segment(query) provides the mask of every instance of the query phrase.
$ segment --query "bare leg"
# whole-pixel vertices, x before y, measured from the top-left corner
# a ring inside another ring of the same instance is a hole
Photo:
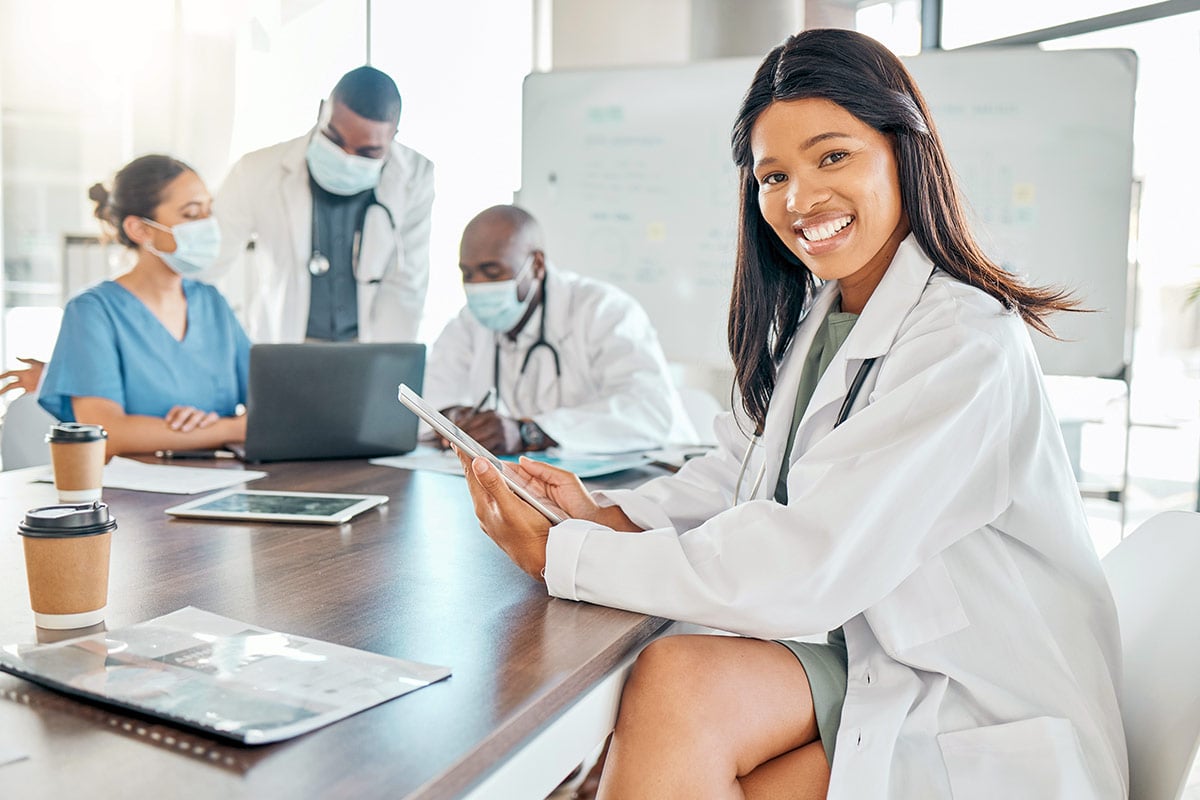
[[[818,740],[777,757],[761,765],[740,780],[745,797],[749,800],[824,800],[827,795],[830,772],[823,744]]]
[[[745,796],[740,780],[775,759],[769,770],[750,778],[755,797],[769,797],[772,786],[790,786],[792,795],[822,797],[830,773],[822,751],[818,760],[806,750],[791,753],[814,742],[821,751],[809,685],[803,668],[791,652],[774,642],[725,636],[685,635],[664,638],[649,645],[638,658],[626,684],[598,795],[603,800],[634,800],[638,798],[739,798]]]

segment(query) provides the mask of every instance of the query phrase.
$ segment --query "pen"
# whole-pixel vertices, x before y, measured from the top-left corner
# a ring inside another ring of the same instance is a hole
[[[486,404],[490,401],[494,393],[494,387],[490,387],[485,394],[477,404],[471,411],[471,416],[475,416],[481,412]]]
[[[211,459],[234,458],[236,454],[227,450],[159,450],[154,452],[157,457],[167,459]]]

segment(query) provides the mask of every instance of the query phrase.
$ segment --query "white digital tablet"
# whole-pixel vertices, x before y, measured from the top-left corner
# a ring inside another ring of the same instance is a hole
[[[239,489],[221,491],[165,509],[166,514],[182,517],[325,524],[342,524],[362,512],[388,501],[387,495],[344,494]]]
[[[464,432],[446,417],[427,403],[406,384],[400,384],[398,395],[400,402],[431,426],[436,432],[468,454],[477,457],[483,457],[493,464],[505,481],[514,492],[556,525],[569,517],[564,511],[526,485],[519,475],[513,471],[512,465],[501,460]]]

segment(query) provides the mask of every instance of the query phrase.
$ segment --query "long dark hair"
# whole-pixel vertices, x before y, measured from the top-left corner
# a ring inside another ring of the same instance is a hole
[[[110,235],[126,247],[136,249],[137,245],[125,233],[123,223],[127,216],[153,219],[155,210],[161,204],[163,191],[176,177],[185,172],[194,171],[185,163],[167,155],[151,154],[137,158],[119,170],[113,178],[111,191],[98,182],[89,188],[88,196],[95,204],[94,216],[111,228]]]
[[[776,380],[776,368],[814,296],[817,282],[807,267],[779,239],[760,214],[750,141],[752,130],[760,114],[774,101],[819,98],[832,101],[894,142],[902,201],[914,238],[933,263],[957,279],[989,293],[1038,331],[1053,337],[1044,317],[1055,311],[1076,309],[1077,303],[1063,288],[1027,286],[989,259],[972,236],[950,165],[926,104],[911,75],[896,56],[872,38],[849,30],[813,29],[792,36],[765,57],[745,95],[732,134],[732,153],[740,177],[740,208],[736,263],[728,328],[728,340],[743,407],[760,435]]]

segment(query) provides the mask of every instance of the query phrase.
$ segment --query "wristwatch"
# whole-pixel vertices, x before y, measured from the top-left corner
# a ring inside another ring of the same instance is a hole
[[[525,450],[539,450],[544,448],[546,443],[546,435],[534,421],[530,420],[521,420],[519,424],[519,431],[522,444]]]

